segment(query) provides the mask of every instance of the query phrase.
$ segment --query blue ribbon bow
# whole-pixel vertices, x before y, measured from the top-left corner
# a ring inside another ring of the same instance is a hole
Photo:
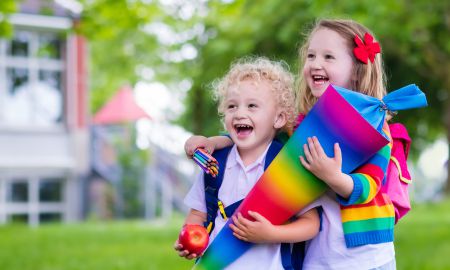
[[[361,93],[332,85],[369,123],[381,133],[383,125],[385,119],[386,111],[390,111],[394,112],[399,110],[403,110],[423,107],[427,106],[427,101],[424,93],[414,84],[410,84],[388,94],[381,100],[371,96],[361,94]]]

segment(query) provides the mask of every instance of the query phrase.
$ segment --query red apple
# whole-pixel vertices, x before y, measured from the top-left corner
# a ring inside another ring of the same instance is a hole
[[[186,224],[182,229],[179,235],[179,242],[183,247],[183,249],[187,250],[191,253],[196,253],[194,254],[200,255],[206,248],[208,244],[209,240],[209,236],[206,229],[203,226],[195,224]]]

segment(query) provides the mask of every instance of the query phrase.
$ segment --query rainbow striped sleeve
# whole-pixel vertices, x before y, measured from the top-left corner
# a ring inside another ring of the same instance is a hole
[[[341,215],[346,246],[351,247],[369,244],[373,244],[389,242],[393,241],[394,213],[394,209],[391,200],[386,194],[379,192],[383,181],[385,177],[392,147],[392,139],[386,122],[383,127],[383,131],[390,141],[390,143],[377,152],[368,162],[358,168],[350,175],[354,182],[354,188],[352,193],[348,199],[339,198],[341,205]]]
[[[392,140],[387,123],[385,122],[383,126],[383,131],[390,141],[390,143],[381,149],[364,164],[358,168],[352,173],[350,175],[354,183],[354,189],[348,199],[346,199],[339,197],[340,202],[343,206],[358,204],[365,204],[373,200],[380,189],[384,178],[385,178],[392,147]]]

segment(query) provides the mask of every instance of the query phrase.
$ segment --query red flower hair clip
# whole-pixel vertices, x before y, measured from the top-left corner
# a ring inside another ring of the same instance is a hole
[[[356,36],[355,34],[354,40],[357,46],[357,47],[354,48],[353,52],[356,58],[362,62],[366,64],[368,63],[368,58],[373,64],[375,57],[376,54],[381,52],[380,46],[378,42],[373,42],[374,38],[369,33],[365,33],[364,38],[364,43],[357,34]]]

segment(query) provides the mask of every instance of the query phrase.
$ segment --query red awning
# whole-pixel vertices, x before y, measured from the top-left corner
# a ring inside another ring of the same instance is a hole
[[[128,86],[124,86],[101,108],[95,115],[93,119],[93,124],[117,124],[135,121],[142,118],[146,118],[151,119],[151,117],[140,107],[135,102],[132,89]]]

